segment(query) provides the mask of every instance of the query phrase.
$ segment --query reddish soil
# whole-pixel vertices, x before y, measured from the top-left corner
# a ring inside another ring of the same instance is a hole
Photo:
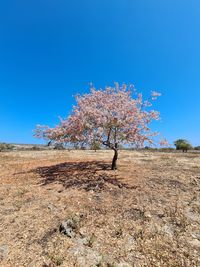
[[[121,151],[117,171],[111,171],[110,166],[112,155],[112,151],[21,151],[14,152],[0,153],[0,266],[4,267],[27,266],[33,267],[46,266],[64,266],[68,267],[77,266],[83,267],[96,266],[133,266],[137,267],[150,266],[196,267],[200,265],[200,154],[186,153],[174,153]],[[60,233],[59,228],[61,222],[70,219],[76,223],[75,237],[70,238]]]

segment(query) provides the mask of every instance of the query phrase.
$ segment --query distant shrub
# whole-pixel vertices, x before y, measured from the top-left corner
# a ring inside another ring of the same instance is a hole
[[[160,148],[159,151],[164,152],[172,152],[176,149],[172,148]]]
[[[188,143],[190,142],[184,139],[179,139],[175,141],[174,144],[176,146],[176,150],[183,150],[181,151],[186,152],[191,149],[192,149],[192,147],[190,143]]]
[[[154,151],[158,151],[158,149],[156,148],[151,147],[147,146],[144,147],[145,150]]]
[[[200,146],[196,146],[195,148],[194,146],[194,150],[200,150]]]
[[[61,143],[56,143],[54,147],[55,150],[64,150],[65,148],[63,144]]]
[[[145,145],[144,150],[152,151],[150,152],[157,152],[155,151],[160,152],[172,152],[176,149],[169,147],[158,148],[146,146]]]
[[[36,151],[41,150],[41,148],[36,145],[35,144],[32,148],[31,146],[31,150]]]
[[[12,150],[14,146],[10,144],[2,143],[0,143],[0,152]]]
[[[101,149],[101,146],[99,142],[94,141],[90,148],[92,150],[96,150],[94,151],[99,150]]]

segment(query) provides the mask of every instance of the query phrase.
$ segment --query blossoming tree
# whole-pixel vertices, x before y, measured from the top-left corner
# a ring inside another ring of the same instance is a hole
[[[97,90],[93,87],[91,88],[90,93],[76,97],[77,104],[73,108],[71,115],[66,119],[61,119],[60,124],[54,128],[38,125],[35,132],[35,136],[41,138],[57,142],[82,144],[90,146],[95,142],[113,150],[114,154],[112,162],[112,170],[117,169],[118,150],[119,144],[129,144],[141,147],[145,142],[152,143],[154,138],[157,134],[156,132],[151,132],[149,126],[152,120],[159,120],[159,112],[149,109],[152,105],[152,101],[156,99],[160,94],[153,91],[149,100],[144,101],[142,94],[138,94],[132,85],[127,86],[115,84],[115,87],[107,87],[104,89]]]

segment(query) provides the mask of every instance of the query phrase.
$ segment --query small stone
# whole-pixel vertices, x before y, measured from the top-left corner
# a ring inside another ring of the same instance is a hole
[[[171,237],[173,237],[174,233],[174,231],[173,226],[169,224],[165,224],[162,228],[162,231],[166,234]]]
[[[51,204],[48,204],[47,208],[52,211],[52,209],[53,211],[55,207],[50,203]]]
[[[80,238],[76,240],[77,244],[80,245],[87,245],[88,244],[88,240],[85,236],[84,238]]]
[[[89,247],[85,246],[84,242],[80,242],[80,238],[77,243],[76,241],[76,244],[68,250],[68,253],[72,255],[76,258],[76,262],[78,266],[83,267],[99,266],[102,260],[102,256],[96,251]]]
[[[75,230],[77,227],[76,223],[73,220],[69,219],[66,221],[62,222],[59,229],[60,233],[66,235],[71,238],[75,237],[76,233],[75,234]]]
[[[149,219],[152,218],[152,214],[151,216],[150,212],[146,211],[144,214],[145,218]]]
[[[165,214],[163,213],[158,213],[157,216],[161,219],[165,217]]]
[[[8,255],[9,249],[8,251],[8,246],[7,245],[3,245],[1,246],[0,247],[0,260],[2,260]]]
[[[198,239],[194,239],[189,242],[190,243],[192,247],[197,248],[199,249],[200,247],[200,241]]]
[[[81,227],[79,230],[80,235],[82,236],[86,236],[87,234],[87,229],[85,227]]]

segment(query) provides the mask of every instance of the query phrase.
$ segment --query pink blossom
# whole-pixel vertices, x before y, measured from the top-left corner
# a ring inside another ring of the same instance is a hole
[[[91,88],[90,93],[76,96],[77,103],[73,108],[71,115],[67,118],[60,121],[60,124],[53,128],[49,128],[48,126],[37,126],[35,133],[36,137],[52,140],[57,142],[74,143],[83,143],[90,145],[95,142],[108,147],[116,151],[118,148],[118,144],[133,144],[137,146],[142,146],[146,142],[152,143],[153,137],[158,133],[151,132],[149,126],[153,120],[159,120],[159,112],[153,110],[149,110],[150,106],[152,105],[150,101],[143,100],[143,94],[137,94],[132,84],[129,86],[125,85],[120,86],[116,83],[114,87],[107,87],[104,89],[97,90],[93,87]],[[151,93],[152,100],[155,100],[160,94],[154,91]]]

